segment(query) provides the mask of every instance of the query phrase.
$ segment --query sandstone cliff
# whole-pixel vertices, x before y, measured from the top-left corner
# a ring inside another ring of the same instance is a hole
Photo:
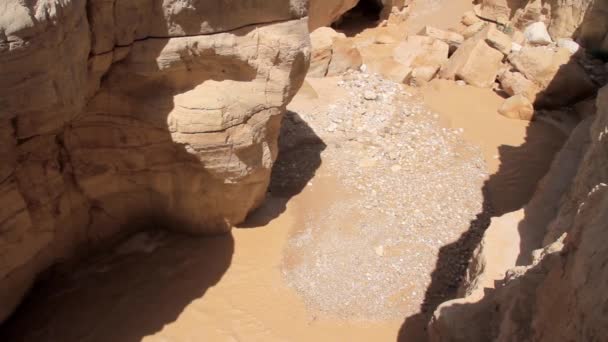
[[[470,273],[474,273],[473,281],[467,283],[463,289],[467,297],[446,302],[438,308],[430,325],[430,335],[432,341],[601,341],[608,335],[608,327],[605,323],[608,298],[604,290],[608,284],[608,251],[605,241],[608,236],[608,170],[607,166],[608,144],[608,86],[600,91],[597,101],[598,112],[595,116],[581,122],[555,160],[550,171],[540,185],[536,194],[524,209],[523,221],[518,219],[508,225],[503,224],[506,219],[494,220],[471,264]],[[502,230],[509,238],[500,237],[497,230]],[[489,290],[494,284],[498,284],[495,290]]]
[[[0,3],[0,234],[0,321],[7,317],[40,272],[60,260],[88,252],[128,231],[165,221],[173,229],[197,233],[225,232],[262,201],[268,184],[272,164],[276,157],[279,127],[285,107],[303,81],[309,62],[309,42],[306,17],[307,1],[208,1],[204,0],[172,1],[37,0],[33,1],[6,0]]]

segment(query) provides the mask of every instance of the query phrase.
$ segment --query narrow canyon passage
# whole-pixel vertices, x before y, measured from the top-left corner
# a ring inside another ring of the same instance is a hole
[[[82,260],[57,265],[46,271],[14,313],[0,327],[0,341],[59,341],[63,342],[142,341],[155,342],[216,341],[426,341],[429,321],[441,303],[463,296],[461,285],[470,278],[470,263],[492,221],[504,215],[521,215],[575,125],[550,117],[519,121],[500,114],[506,97],[496,86],[476,87],[456,78],[404,83],[392,58],[406,35],[413,35],[429,24],[442,30],[459,25],[461,14],[474,8],[470,0],[414,1],[407,20],[391,25],[382,22],[385,1],[363,0],[333,23],[332,28],[345,35],[334,40],[351,39],[360,49],[360,66],[335,74],[330,74],[337,55],[330,56],[321,77],[313,67],[288,106],[281,123],[277,153],[264,203],[227,234],[200,236],[181,233],[178,228],[154,223],[111,248]],[[490,251],[500,256],[514,251],[498,248]],[[413,59],[406,48],[402,58]]]
[[[155,230],[138,234],[107,254],[72,273],[57,272],[57,276],[40,285],[0,331],[0,339],[8,341],[135,341],[239,340],[298,341],[346,339],[350,341],[395,340],[405,317],[416,314],[425,297],[425,290],[439,250],[459,237],[460,233],[418,231],[417,245],[411,245],[412,237],[392,245],[387,239],[398,237],[384,215],[369,215],[380,210],[391,210],[384,201],[399,189],[384,189],[375,196],[358,197],[344,181],[349,170],[335,168],[337,153],[362,153],[361,147],[341,146],[332,129],[316,131],[305,121],[312,113],[318,121],[327,108],[349,95],[337,85],[341,78],[310,80],[295,98],[286,119],[287,139],[283,143],[287,153],[277,160],[268,198],[264,205],[229,235],[215,238],[196,238]],[[470,146],[479,146],[493,175],[501,164],[523,165],[532,160],[545,165],[509,172],[489,190],[499,194],[497,201],[525,201],[526,194],[512,193],[509,188],[539,177],[555,149],[564,139],[551,126],[538,123],[544,133],[529,138],[538,149],[501,155],[502,148],[518,149],[525,143],[527,127],[526,123],[508,120],[495,112],[500,98],[492,92],[469,87],[453,88],[441,82],[420,90],[410,89],[413,95],[424,97],[426,102],[415,105],[421,116],[426,115],[422,105],[434,109],[444,126],[462,135]],[[404,259],[403,264],[418,260],[425,266],[408,268],[411,273],[401,274],[390,270],[395,257]],[[454,279],[448,272],[436,294],[439,302],[445,300]],[[362,238],[350,235],[349,230],[370,223],[380,224]],[[380,176],[371,168],[363,166],[362,182],[371,182]],[[350,290],[348,284],[356,272],[371,272],[372,279],[358,280]],[[316,265],[315,255],[333,257],[328,265]],[[413,336],[424,336],[421,324],[407,331]],[[318,288],[310,287],[304,280],[324,282]],[[479,105],[473,108],[464,99],[477,98]],[[430,259],[412,259],[413,254],[427,254]],[[353,298],[352,306],[340,305],[344,298]],[[382,299],[381,295],[395,293],[399,297]],[[500,135],[488,134],[494,129],[503,131]],[[302,240],[307,233],[311,241]]]

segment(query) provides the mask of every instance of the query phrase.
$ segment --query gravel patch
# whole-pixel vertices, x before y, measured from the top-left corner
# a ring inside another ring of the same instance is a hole
[[[400,318],[419,311],[436,265],[439,248],[455,241],[468,230],[482,208],[483,196],[481,190],[487,174],[481,152],[463,140],[461,129],[445,129],[438,123],[438,115],[428,110],[421,101],[408,94],[401,85],[371,74],[350,72],[338,84],[349,96],[327,106],[310,112],[299,112],[299,117],[328,145],[322,153],[324,172],[334,176],[348,195],[319,212],[308,212],[303,227],[290,238],[287,253],[298,256],[297,261],[283,267],[283,273],[289,284],[301,295],[311,308],[349,319],[377,319]],[[466,261],[455,258],[454,267],[462,268]]]

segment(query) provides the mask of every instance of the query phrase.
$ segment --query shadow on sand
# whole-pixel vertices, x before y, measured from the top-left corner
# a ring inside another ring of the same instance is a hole
[[[548,217],[545,212],[543,220],[539,220],[536,213],[526,205],[532,197],[539,182],[549,169],[555,155],[561,148],[567,137],[560,129],[538,119],[539,111],[527,127],[525,141],[521,146],[512,146],[504,145],[499,147],[499,155],[500,165],[498,171],[485,182],[482,190],[484,195],[483,209],[471,223],[468,230],[456,241],[441,248],[435,268],[431,274],[431,282],[426,291],[424,300],[418,313],[406,318],[399,332],[398,341],[424,341],[428,339],[426,328],[434,312],[441,303],[455,298],[473,252],[481,241],[484,232],[488,227],[492,218],[524,208],[524,218],[518,227],[521,237],[521,249],[524,254],[541,247],[542,239],[547,222],[531,227],[530,222],[539,223]],[[536,103],[539,107],[556,108],[563,106],[564,98],[551,98],[557,94],[571,94],[573,69],[578,67],[576,58],[581,57],[580,54],[571,59],[566,65],[562,66],[544,93],[540,95],[542,101]],[[594,94],[582,94],[568,98],[568,104],[573,104]],[[518,264],[529,259],[530,255],[519,255]],[[547,134],[556,135],[548,139]]]
[[[135,239],[145,235],[136,235],[126,254],[107,253],[85,262],[83,267],[55,272],[42,283],[37,285],[11,318],[0,329],[0,341],[60,341],[65,342],[88,341],[136,341],[162,330],[164,326],[175,321],[186,307],[204,296],[205,292],[219,281],[231,263],[235,242],[230,234],[213,237],[201,237],[156,231],[145,234],[151,239]]]
[[[321,153],[327,146],[307,123],[295,112],[288,111],[283,118],[279,140],[279,153],[272,170],[271,178],[266,200],[261,207],[250,214],[246,221],[238,226],[238,228],[252,228],[264,226],[284,212],[288,201],[303,190],[314,176],[321,163]]]

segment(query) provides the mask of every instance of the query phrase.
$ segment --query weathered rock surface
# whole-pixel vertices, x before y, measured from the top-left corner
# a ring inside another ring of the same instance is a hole
[[[362,56],[352,40],[343,38],[333,40],[331,61],[328,66],[327,76],[334,76],[342,74],[349,70],[358,70],[362,64]]]
[[[394,59],[400,63],[408,67],[419,67],[428,66],[439,67],[448,60],[449,49],[449,45],[441,40],[425,36],[414,35],[408,37],[405,42],[403,42],[396,46],[393,51]]]
[[[322,77],[326,76],[329,65],[332,58],[332,52],[334,40],[338,38],[347,38],[344,34],[337,32],[331,28],[327,27],[321,27],[310,33],[310,39],[312,48],[311,55],[310,67],[308,71],[308,75],[314,77]]]
[[[499,76],[499,81],[501,85],[503,90],[510,96],[519,95],[523,95],[531,101],[534,102],[538,93],[540,92],[540,87],[533,82],[529,80],[522,74],[518,72],[506,71]]]
[[[305,1],[240,1],[222,2],[198,1],[188,3],[156,0],[149,4],[88,0],[58,0],[26,2],[11,0],[0,3],[0,154],[3,160],[0,175],[0,322],[13,310],[38,273],[59,260],[92,251],[124,233],[138,229],[140,225],[167,222],[172,229],[198,233],[224,233],[263,200],[277,150],[276,143],[282,112],[303,81],[309,62],[309,44],[307,26]]]
[[[432,341],[525,341],[554,341],[558,340],[585,341],[603,340],[608,333],[607,317],[603,311],[608,303],[608,296],[605,290],[608,279],[608,248],[605,243],[608,233],[608,172],[606,155],[608,155],[608,87],[603,87],[597,98],[597,114],[582,121],[572,134],[563,149],[556,157],[549,172],[538,187],[534,197],[524,209],[525,216],[517,225],[509,223],[511,231],[516,226],[518,238],[501,239],[491,227],[486,233],[482,246],[502,241],[502,249],[518,248],[517,258],[513,260],[513,254],[504,262],[493,263],[500,272],[505,271],[505,276],[494,290],[489,289],[482,298],[472,295],[480,289],[481,281],[498,273],[484,274],[483,265],[489,254],[477,253],[469,273],[478,275],[477,279],[468,279],[463,290],[470,296],[444,303],[435,312],[429,331]],[[517,266],[507,270],[513,261]]]
[[[554,49],[547,47],[532,47],[526,46],[521,51],[512,53],[509,57],[511,64],[528,79],[536,83],[543,91],[536,100],[536,104],[542,107],[557,107],[571,104],[576,101],[581,100],[593,94],[596,90],[596,86],[581,65],[575,61],[570,53],[567,49],[561,48]]]
[[[442,67],[440,73],[440,77],[447,79],[459,79],[463,80],[469,84],[478,87],[483,87],[487,88],[492,87],[501,68],[503,66],[502,61],[504,57],[503,53],[491,47],[485,40],[484,34],[480,31],[477,35],[465,41]]]
[[[518,94],[511,97],[506,100],[497,111],[503,116],[514,119],[531,120],[534,113],[534,108],[532,103],[526,96],[522,94]]]

